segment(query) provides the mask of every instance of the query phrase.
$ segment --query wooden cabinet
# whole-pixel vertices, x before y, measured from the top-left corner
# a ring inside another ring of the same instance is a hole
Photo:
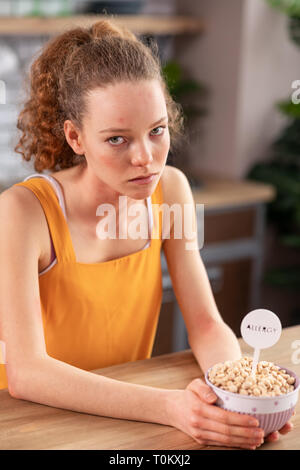
[[[85,15],[75,15],[68,17],[0,17],[0,36],[20,35],[25,36],[48,35],[52,35],[60,33],[66,30],[77,26],[86,27],[90,27],[92,24],[101,19],[107,19],[107,15],[95,14],[96,15],[87,14]],[[120,26],[124,26],[137,34],[169,35],[188,34],[198,34],[203,31],[203,20],[197,17],[178,15],[174,16],[160,15],[117,15],[112,18],[115,23]]]

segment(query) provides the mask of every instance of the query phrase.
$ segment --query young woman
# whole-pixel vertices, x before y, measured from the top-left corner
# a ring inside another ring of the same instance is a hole
[[[36,173],[2,193],[0,200],[0,338],[6,345],[7,365],[0,370],[0,388],[7,387],[12,397],[90,414],[159,423],[176,427],[202,444],[255,448],[264,440],[262,430],[258,429],[256,420],[248,416],[222,410],[214,405],[216,397],[201,379],[194,380],[183,390],[168,390],[131,384],[94,374],[92,370],[112,365],[151,357],[162,297],[160,253],[164,249],[175,293],[185,320],[190,345],[203,372],[217,362],[237,359],[242,355],[237,340],[218,312],[199,253],[196,235],[193,240],[174,237],[174,217],[171,222],[170,237],[163,237],[162,218],[153,211],[154,205],[195,205],[187,178],[181,171],[165,164],[170,146],[182,132],[182,117],[179,106],[172,100],[163,78],[156,48],[150,49],[127,30],[116,27],[111,20],[98,21],[91,29],[75,28],[50,40],[31,66],[30,96],[19,117],[18,128],[23,132],[16,149],[27,162],[33,158]],[[103,208],[114,208],[117,237],[99,237],[99,223],[105,219]],[[148,229],[143,237],[131,236],[129,228],[134,218],[137,201],[144,210],[141,224]],[[186,242],[194,243],[194,249],[186,249]],[[290,431],[290,423],[281,432]],[[52,174],[44,174],[43,170],[52,170]],[[278,439],[276,433],[268,439]]]

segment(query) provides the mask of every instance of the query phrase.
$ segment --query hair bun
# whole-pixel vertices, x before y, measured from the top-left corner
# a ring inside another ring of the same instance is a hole
[[[136,36],[130,31],[126,28],[122,26],[118,26],[114,23],[108,19],[103,19],[105,20],[100,20],[93,24],[90,29],[90,32],[94,40],[95,39],[100,39],[106,36],[111,36],[120,37],[126,39],[137,40]]]

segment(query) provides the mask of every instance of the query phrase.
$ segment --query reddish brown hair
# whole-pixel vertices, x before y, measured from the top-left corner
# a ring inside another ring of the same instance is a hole
[[[183,124],[184,120],[181,106],[174,102],[169,92],[161,70],[157,44],[153,41],[149,48],[131,32],[125,28],[116,26],[111,20],[106,19],[97,22],[89,29],[78,27],[53,38],[43,47],[42,51],[31,66],[28,84],[29,97],[19,115],[17,128],[23,132],[14,150],[21,154],[24,160],[29,161],[33,158],[35,171],[41,172],[45,169],[58,170],[74,166],[78,158],[65,139],[64,130],[64,121],[68,119],[72,121],[78,130],[82,130],[82,122],[86,109],[86,94],[96,88],[114,84],[124,81],[159,80],[165,97],[169,120],[169,127],[171,142],[171,150],[183,134]]]

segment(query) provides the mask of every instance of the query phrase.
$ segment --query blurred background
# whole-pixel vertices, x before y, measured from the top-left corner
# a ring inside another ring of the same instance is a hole
[[[284,327],[299,324],[300,312],[300,110],[299,105],[300,91],[300,0],[163,0],[105,1],[77,0],[0,0],[0,192],[34,172],[32,164],[23,161],[13,150],[18,141],[17,116],[25,99],[24,78],[41,47],[52,36],[73,25],[89,25],[106,13],[131,29],[146,41],[157,40],[164,74],[172,96],[183,106],[186,131],[179,146],[169,154],[168,163],[184,170],[191,184],[196,204],[205,204],[204,221],[204,244],[200,252],[206,266],[220,314],[240,338],[240,321],[251,309],[264,308],[272,310],[279,316]],[[153,356],[189,348],[182,315],[174,294],[165,259],[162,252],[164,298]],[[199,213],[199,225],[203,226]]]

